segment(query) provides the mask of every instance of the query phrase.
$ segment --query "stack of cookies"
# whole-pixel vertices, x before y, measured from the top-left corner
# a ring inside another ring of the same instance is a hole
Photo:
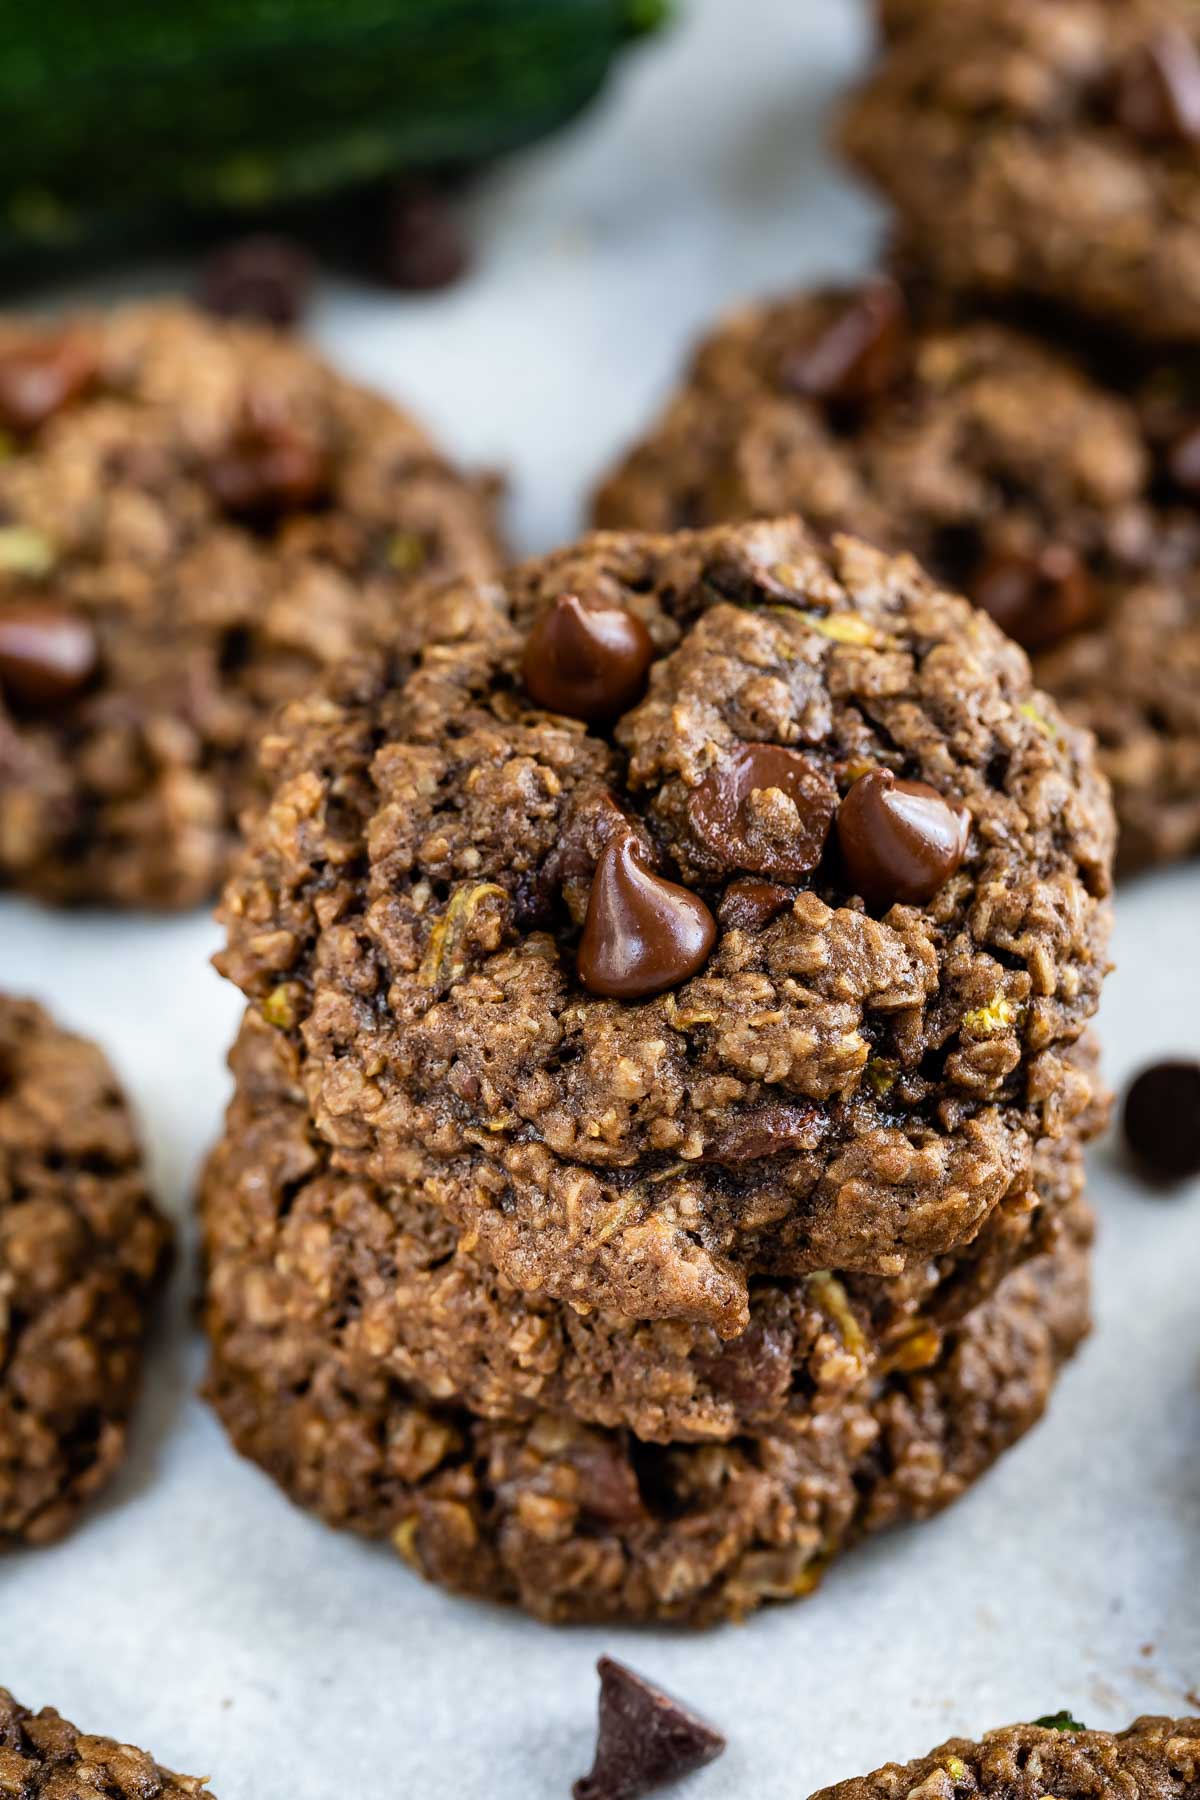
[[[237,1447],[327,1522],[388,1540],[415,1569],[458,1590],[519,1602],[543,1618],[715,1620],[808,1592],[843,1546],[897,1520],[926,1516],[955,1498],[1036,1420],[1088,1321],[1089,1216],[1082,1197],[1081,1146],[1104,1110],[1088,1031],[1106,968],[1113,817],[1091,744],[1032,683],[1028,659],[984,613],[939,588],[911,559],[784,520],[669,534],[603,533],[493,580],[420,588],[391,636],[285,710],[262,748],[269,792],[223,902],[228,943],[218,962],[249,1002],[232,1060],[236,1090],[202,1184],[210,1396]]]
[[[799,510],[828,528],[861,532],[884,546],[912,549],[942,582],[969,594],[1034,655],[1036,675],[1072,720],[1095,731],[1120,818],[1119,864],[1128,870],[1200,849],[1200,177],[1200,24],[1191,0],[879,0],[884,46],[878,66],[845,115],[843,144],[899,208],[896,275],[853,291],[807,293],[742,310],[699,347],[680,392],[597,495],[596,523],[657,530]]]

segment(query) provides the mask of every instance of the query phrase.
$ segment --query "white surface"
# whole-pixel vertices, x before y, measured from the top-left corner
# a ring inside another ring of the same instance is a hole
[[[942,1737],[1069,1706],[1090,1723],[1118,1728],[1140,1711],[1196,1711],[1200,1668],[1200,1194],[1150,1199],[1101,1148],[1091,1166],[1104,1228],[1098,1268],[1098,1333],[1064,1381],[1050,1419],[951,1514],[847,1558],[812,1600],[703,1637],[648,1631],[552,1632],[517,1616],[448,1598],[410,1575],[389,1553],[325,1531],[236,1458],[193,1393],[202,1365],[179,1281],[155,1347],[130,1466],[69,1542],[0,1564],[0,1679],[31,1704],[54,1703],[83,1726],[138,1741],[174,1767],[211,1774],[220,1800],[388,1800],[400,1794],[562,1800],[591,1757],[598,1652],[619,1654],[687,1698],[729,1732],[728,1755],[687,1787],[688,1800],[800,1800],[819,1784],[929,1749]],[[414,303],[342,288],[321,296],[316,333],[342,362],[417,404],[458,452],[512,469],[514,534],[522,549],[541,549],[574,530],[584,489],[666,386],[692,331],[728,301],[811,274],[847,271],[868,255],[873,216],[818,158],[824,108],[862,46],[852,0],[691,0],[688,24],[639,57],[582,127],[491,180],[475,204],[480,270],[456,293]],[[109,1048],[140,1109],[165,1203],[183,1220],[196,1161],[217,1127],[237,1000],[204,964],[217,936],[207,920],[58,918],[10,901],[0,908],[0,987],[36,993]],[[1116,1081],[1157,1053],[1200,1048],[1199,869],[1167,873],[1121,892],[1116,974],[1104,1006],[1108,1073]]]

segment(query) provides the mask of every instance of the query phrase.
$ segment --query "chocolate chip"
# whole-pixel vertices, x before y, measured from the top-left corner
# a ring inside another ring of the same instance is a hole
[[[715,943],[716,925],[705,903],[691,891],[649,871],[646,852],[630,831],[607,845],[597,863],[578,952],[578,972],[583,985],[595,994],[617,999],[637,1000],[658,994],[687,979],[701,967]]]
[[[829,773],[820,763],[806,754],[770,744],[744,744],[724,756],[693,791],[688,804],[689,819],[698,836],[723,869],[742,869],[784,881],[795,881],[813,870],[820,861],[837,807],[837,789]]]
[[[790,1104],[771,1102],[749,1108],[706,1142],[702,1157],[703,1161],[736,1164],[754,1161],[792,1149],[813,1148],[820,1135],[820,1114],[815,1106],[805,1103]]]
[[[381,206],[375,262],[381,280],[401,291],[431,291],[451,285],[464,274],[469,264],[469,254],[452,207],[438,187],[429,183],[409,182],[398,184],[387,193]]]
[[[933,897],[964,860],[971,818],[964,807],[947,802],[934,788],[922,782],[898,780],[890,769],[879,769],[859,778],[842,801],[837,818],[839,844],[849,887],[873,906],[888,906],[894,903],[924,904]]]
[[[97,666],[98,650],[94,631],[86,619],[47,600],[0,605],[0,691],[12,702],[34,708],[52,707],[72,698],[86,686]]]
[[[1200,1064],[1195,1060],[1164,1060],[1146,1068],[1137,1076],[1126,1094],[1122,1118],[1124,1136],[1132,1154],[1148,1175],[1163,1180],[1181,1180],[1200,1173]]]
[[[89,387],[97,372],[94,346],[76,329],[34,337],[0,354],[0,426],[23,435],[34,431]]]
[[[1078,557],[1068,545],[1051,544],[1034,554],[998,553],[988,558],[975,574],[970,584],[971,597],[1006,633],[1027,649],[1038,649],[1055,642],[1086,624],[1093,611],[1091,583]]]
[[[319,448],[285,422],[250,418],[236,431],[224,449],[210,459],[207,469],[208,486],[219,505],[231,514],[247,517],[265,517],[311,507],[326,495],[329,471]]]
[[[549,710],[591,722],[613,719],[640,699],[654,654],[653,642],[644,624],[624,608],[566,593],[541,614],[530,631],[525,648],[522,671],[525,685],[533,699]]]
[[[1184,144],[1200,143],[1200,51],[1186,30],[1164,30],[1132,55],[1118,75],[1116,98],[1117,118],[1124,129],[1145,141]]]
[[[596,1664],[600,1678],[598,1738],[592,1771],[573,1785],[574,1800],[634,1800],[660,1786],[677,1780],[715,1760],[727,1746],[722,1734],[628,1668],[607,1656]]]
[[[1167,470],[1175,485],[1194,499],[1200,500],[1200,424],[1194,424],[1174,440],[1167,451]]]
[[[757,930],[768,924],[791,904],[794,898],[794,890],[777,884],[750,878],[743,878],[732,882],[726,889],[718,906],[718,916],[723,929]]]
[[[903,372],[907,333],[907,311],[901,291],[891,281],[877,280],[854,292],[841,296],[832,320],[808,343],[791,349],[780,366],[780,380],[785,387],[805,397],[832,404],[859,403],[874,398],[892,386]]]
[[[307,302],[313,274],[312,261],[301,246],[284,237],[262,234],[241,238],[214,251],[203,264],[197,295],[203,308],[217,316],[249,318],[279,327],[291,326],[298,320]]]

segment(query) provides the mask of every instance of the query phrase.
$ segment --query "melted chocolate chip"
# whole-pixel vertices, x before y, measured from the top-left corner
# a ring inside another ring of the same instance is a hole
[[[959,867],[966,852],[971,818],[964,807],[948,802],[926,783],[897,779],[891,770],[880,769],[860,777],[842,800],[837,819],[839,844],[849,887],[872,905],[885,907],[897,902],[918,905],[928,902]]]
[[[50,708],[72,698],[87,685],[97,667],[98,649],[92,626],[83,618],[48,600],[0,605],[0,690],[9,701],[32,708]]]
[[[830,404],[857,404],[874,398],[892,386],[903,372],[907,339],[907,313],[902,294],[894,283],[881,279],[842,297],[835,315],[813,340],[788,352],[780,367],[780,380],[785,387],[805,397]]]
[[[829,773],[819,762],[806,754],[770,744],[742,744],[713,767],[691,795],[688,811],[693,829],[723,870],[742,869],[784,881],[796,881],[813,870],[820,861],[837,807],[837,789]]]
[[[1120,71],[1116,91],[1116,113],[1122,128],[1148,142],[1187,144],[1200,143],[1200,50],[1187,31],[1177,29],[1161,31],[1149,44],[1139,49]]]
[[[651,872],[646,866],[646,853],[631,832],[607,844],[597,863],[578,952],[578,972],[583,985],[594,994],[616,999],[637,1000],[661,993],[690,977],[703,965],[716,939],[716,925],[705,903],[691,891]]]
[[[1135,1159],[1152,1178],[1176,1182],[1200,1173],[1200,1063],[1194,1060],[1163,1060],[1143,1070],[1128,1089],[1121,1118],[1125,1139]]]
[[[1192,499],[1200,500],[1200,423],[1191,426],[1175,439],[1167,451],[1167,469],[1173,483]]]
[[[35,431],[90,385],[97,371],[94,348],[79,331],[66,331],[30,339],[0,354],[0,426],[22,435]]]
[[[597,1665],[600,1681],[598,1739],[592,1771],[573,1785],[574,1800],[634,1800],[660,1786],[675,1781],[715,1760],[725,1749],[725,1737],[686,1708],[613,1659],[602,1656]]]
[[[1051,544],[1035,554],[998,553],[988,558],[975,574],[970,584],[971,597],[1006,633],[1027,649],[1044,648],[1083,626],[1094,610],[1089,576],[1074,551],[1066,545]]]
[[[312,281],[312,261],[302,247],[286,238],[257,233],[221,247],[208,257],[201,274],[198,297],[203,308],[217,316],[249,318],[279,327],[294,325],[305,307]]]
[[[249,417],[230,440],[224,449],[210,460],[207,470],[208,486],[219,505],[229,513],[244,517],[266,517],[311,507],[325,497],[330,473],[318,447],[285,422]]]
[[[760,930],[792,904],[795,890],[774,883],[750,878],[742,878],[731,883],[722,896],[717,915],[724,930]]]
[[[373,261],[379,275],[386,284],[401,291],[431,291],[451,285],[463,275],[469,265],[469,253],[455,213],[445,194],[434,184],[405,181],[394,186],[383,199],[377,224],[378,234]]]
[[[625,609],[598,601],[587,601],[572,593],[559,596],[534,624],[527,639],[522,670],[526,689],[538,704],[552,711],[590,722],[609,720],[624,712],[640,698],[654,654],[653,642],[644,624]]]
[[[820,1134],[821,1115],[816,1107],[807,1103],[771,1103],[752,1107],[738,1115],[705,1144],[702,1161],[737,1164],[754,1161],[792,1149],[813,1147]]]

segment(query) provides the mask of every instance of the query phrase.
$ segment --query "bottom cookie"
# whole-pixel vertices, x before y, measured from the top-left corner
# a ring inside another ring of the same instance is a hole
[[[44,1796],[46,1800],[74,1800],[74,1796],[94,1793],[115,1800],[184,1800],[184,1796],[203,1796],[205,1800],[217,1800],[204,1778],[181,1776],[163,1768],[148,1753],[106,1737],[84,1733],[49,1707],[34,1714],[18,1703],[6,1689],[0,1687],[0,1794],[22,1800]]]
[[[992,1296],[946,1333],[937,1361],[917,1372],[879,1374],[857,1391],[823,1401],[801,1396],[767,1431],[711,1444],[653,1445],[625,1430],[587,1426],[562,1413],[508,1421],[482,1420],[460,1408],[424,1405],[385,1371],[331,1360],[300,1384],[270,1386],[215,1353],[206,1390],[237,1448],[269,1472],[293,1498],[333,1524],[390,1541],[415,1570],[456,1591],[517,1603],[547,1622],[656,1619],[701,1624],[743,1616],[764,1602],[808,1594],[831,1559],[855,1540],[898,1522],[927,1517],[953,1501],[1041,1416],[1061,1366],[1088,1330],[1088,1229],[1082,1221],[1055,1248],[1015,1269]]]
[[[1089,1730],[1060,1713],[1052,1723],[1014,1725],[989,1732],[979,1743],[954,1738],[927,1756],[904,1765],[889,1764],[867,1776],[849,1779],[820,1791],[811,1800],[896,1800],[900,1795],[923,1800],[1042,1800],[1051,1795],[1060,1800],[1192,1800],[1200,1793],[1200,1718],[1141,1717],[1120,1734]]]

